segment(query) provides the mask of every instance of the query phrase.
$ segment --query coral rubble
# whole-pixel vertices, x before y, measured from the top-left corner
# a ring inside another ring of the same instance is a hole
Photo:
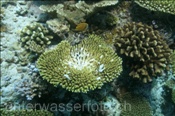
[[[129,75],[135,78],[139,78],[140,79],[144,81],[142,82],[147,82],[152,80],[151,78],[152,76],[156,76],[157,74],[161,74],[163,70],[167,68],[168,70],[168,65],[170,58],[171,51],[166,43],[159,34],[159,32],[155,30],[150,26],[139,23],[132,22],[125,25],[121,28],[117,29],[115,29],[111,32],[114,34],[115,44],[116,48],[119,52],[130,60],[129,64],[131,68],[131,71]]]
[[[119,76],[121,71],[122,71],[122,62],[121,58],[118,57],[112,49],[108,47],[102,39],[98,36],[94,35],[90,35],[89,37],[84,39],[80,44],[73,46],[72,46],[66,41],[62,41],[55,49],[48,51],[47,51],[40,56],[37,62],[37,66],[39,69],[40,75],[49,82],[55,86],[60,85],[69,91],[76,92],[86,92],[90,90],[93,90],[97,88],[101,88],[103,84],[111,81],[115,78]]]
[[[49,34],[49,30],[45,27],[38,23],[34,23],[32,24],[31,24],[27,26],[23,29],[21,31],[20,38],[21,36],[20,41],[21,43],[24,48],[33,52],[40,53],[42,53],[47,45],[48,45],[52,42],[49,40],[53,39],[53,36]]]

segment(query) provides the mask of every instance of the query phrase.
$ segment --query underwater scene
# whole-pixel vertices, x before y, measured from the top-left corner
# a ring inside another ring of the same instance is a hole
[[[0,3],[0,52],[1,50],[0,61],[1,66],[0,75],[0,116],[175,116],[175,0],[1,0]]]

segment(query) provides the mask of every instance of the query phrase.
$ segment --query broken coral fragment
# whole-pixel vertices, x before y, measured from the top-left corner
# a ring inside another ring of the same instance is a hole
[[[89,37],[84,39],[80,44],[73,46],[70,45],[67,41],[63,41],[59,44],[58,44],[56,48],[52,50],[44,52],[39,58],[37,62],[37,66],[42,77],[55,86],[60,85],[64,88],[69,91],[76,92],[81,92],[85,93],[89,91],[89,90],[93,90],[97,88],[101,88],[103,84],[111,81],[115,78],[119,76],[122,70],[122,61],[120,57],[118,57],[112,49],[108,47],[100,37],[95,35],[90,35]]]

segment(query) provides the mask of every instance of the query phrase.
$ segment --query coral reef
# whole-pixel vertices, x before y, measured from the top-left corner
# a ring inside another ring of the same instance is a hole
[[[4,13],[4,8],[1,7],[0,14],[0,32],[4,32],[8,29],[7,28],[3,22],[2,19],[3,21]],[[0,36],[1,36],[1,35],[0,34]]]
[[[157,76],[157,74],[162,74],[163,69],[168,69],[168,65],[170,58],[171,51],[166,43],[159,34],[159,32],[155,30],[150,26],[139,23],[132,22],[125,25],[121,28],[115,29],[111,32],[113,34],[114,42],[116,48],[119,53],[123,55],[129,60],[128,63],[131,69],[131,71],[129,75],[135,78],[138,78],[144,82],[152,81],[151,77],[153,76]]]
[[[54,116],[53,113],[50,112],[45,110],[15,110],[9,111],[11,110],[5,110],[1,109],[0,112],[1,116]]]
[[[173,89],[172,92],[172,99],[175,105],[175,89]]]
[[[37,68],[35,68],[35,66],[31,64],[29,67],[30,69],[29,74],[31,75],[29,79],[27,76],[25,76],[19,81],[14,84],[15,85],[14,90],[16,93],[22,97],[25,97],[27,101],[28,100],[32,100],[35,97],[39,97],[39,99],[42,95],[43,94],[47,93],[46,89],[47,87],[47,85],[45,81],[43,81],[41,77],[37,74],[38,72]],[[20,69],[17,70],[20,71]]]
[[[174,103],[175,103],[175,76],[173,74],[173,77],[170,77],[169,75],[169,79],[166,81],[165,86],[167,86],[170,90],[171,88],[171,98]]]
[[[63,19],[55,18],[57,19],[52,19],[47,21],[46,24],[47,24],[49,29],[50,29],[56,34],[61,37],[68,33],[70,31],[69,27],[70,29],[70,26],[67,21],[66,21]]]
[[[175,49],[171,55],[171,58],[172,70],[175,77]]]
[[[175,2],[172,0],[163,0],[165,1],[161,0],[149,0],[151,1],[144,0],[135,0],[136,3],[140,5],[140,6],[145,8],[149,10],[155,11],[159,11],[172,14],[175,15]]]
[[[49,40],[53,39],[53,36],[49,35],[49,30],[45,27],[38,23],[33,23],[29,25],[28,25],[23,29],[21,30],[20,37],[21,37],[20,40],[21,44],[24,48],[33,52],[40,53],[44,52],[46,46],[50,44],[52,42]]]
[[[86,14],[90,14],[94,12],[96,12],[100,10],[102,10],[100,9],[104,7],[116,5],[118,2],[118,0],[114,0],[108,1],[103,0],[92,4],[87,4],[87,3],[83,1],[79,1],[76,5],[75,3],[76,8],[80,9],[82,11]]]
[[[69,1],[66,5],[66,2],[63,6],[63,4],[51,5],[41,5],[40,8],[42,10],[45,12],[51,13],[56,12],[56,13],[58,16],[62,16],[66,18],[69,22],[75,25],[79,24],[80,23],[85,21],[85,17],[86,17],[91,14],[98,11],[100,9],[101,11],[101,8],[114,5],[118,3],[118,1],[116,0],[110,1],[106,1],[105,0],[92,4],[88,4],[83,1],[79,1],[78,3],[74,4],[69,3]]]
[[[29,63],[34,61],[33,60],[37,57],[38,57],[37,54],[33,54],[23,49],[22,50],[16,53],[17,58],[18,57],[19,63],[21,66],[25,66]]]
[[[108,95],[105,99],[99,102],[99,106],[102,106],[98,109],[100,110],[96,112],[96,115],[105,116],[120,116],[120,112],[121,112],[120,108],[121,104],[119,102],[114,96],[110,95]]]
[[[72,46],[66,41],[62,41],[55,49],[48,51],[44,52],[39,58],[37,62],[37,66],[39,69],[40,75],[50,83],[56,86],[61,84],[61,86],[69,91],[76,92],[83,92],[85,93],[89,91],[89,90],[93,90],[97,88],[101,88],[103,84],[111,81],[115,78],[119,76],[121,71],[122,71],[122,62],[121,58],[118,57],[112,49],[108,47],[102,39],[98,36],[94,35],[90,35],[89,37],[84,39],[80,44],[73,46]]]
[[[102,29],[104,29],[112,27],[116,25],[118,21],[117,17],[115,17],[112,13],[104,11],[102,11],[97,13],[96,13],[92,15],[87,18],[87,22],[91,24],[92,26],[92,24]]]
[[[146,100],[146,99],[138,95],[133,94],[129,93],[125,94],[121,99],[121,101],[123,104],[121,112],[121,116],[152,116],[152,113],[151,108],[149,104]]]
[[[154,80],[152,84],[153,84],[153,87],[151,89],[150,102],[152,103],[150,103],[152,107],[153,113],[155,115],[163,115],[162,110],[161,106],[162,108],[162,106],[165,102],[165,100],[163,96],[164,92],[164,88],[163,90],[165,79],[166,81],[166,76],[164,73],[163,75]]]

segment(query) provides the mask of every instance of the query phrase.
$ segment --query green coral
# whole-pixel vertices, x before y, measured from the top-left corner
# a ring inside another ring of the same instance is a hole
[[[102,39],[98,36],[94,35],[90,35],[89,37],[84,39],[80,44],[73,46],[70,45],[67,41],[63,41],[59,44],[58,44],[56,48],[49,51],[44,52],[39,58],[37,62],[37,66],[42,77],[55,86],[60,85],[64,88],[69,91],[76,92],[83,92],[85,93],[89,91],[89,90],[93,90],[97,88],[101,88],[103,84],[111,81],[115,78],[119,76],[122,70],[122,62],[121,58],[118,57],[112,49],[108,47]]]
[[[155,11],[159,11],[172,14],[175,15],[175,4],[174,0],[135,0],[136,3],[145,8],[149,10]]]
[[[122,98],[121,102],[123,105],[121,111],[121,116],[152,116],[152,111],[150,106],[146,99],[138,95],[133,94],[129,93],[125,94]]]
[[[173,74],[175,77],[175,49],[171,55],[171,61]]]
[[[53,39],[53,35],[52,37],[49,33],[49,30],[45,27],[38,23],[33,23],[29,25],[28,25],[23,29],[21,30],[20,37],[21,37],[20,40],[21,43],[24,48],[33,52],[40,53],[42,53],[46,47],[46,46],[50,44],[52,42],[49,40]]]
[[[9,111],[11,110],[5,110],[1,109],[0,112],[1,116],[54,116],[53,113],[50,112],[45,110],[15,110]]]
[[[160,35],[158,31],[154,30],[151,26],[145,25],[146,24],[132,22],[132,23],[125,24],[122,28],[115,29],[111,32],[113,36],[115,42],[115,46],[119,53],[124,56],[127,60],[128,64],[131,69],[131,71],[129,75],[135,78],[137,78],[144,81],[142,82],[145,82],[152,81],[151,77],[153,76],[157,76],[157,74],[162,74],[163,70],[169,68],[168,63],[169,65],[170,59],[171,50],[163,39]]]

